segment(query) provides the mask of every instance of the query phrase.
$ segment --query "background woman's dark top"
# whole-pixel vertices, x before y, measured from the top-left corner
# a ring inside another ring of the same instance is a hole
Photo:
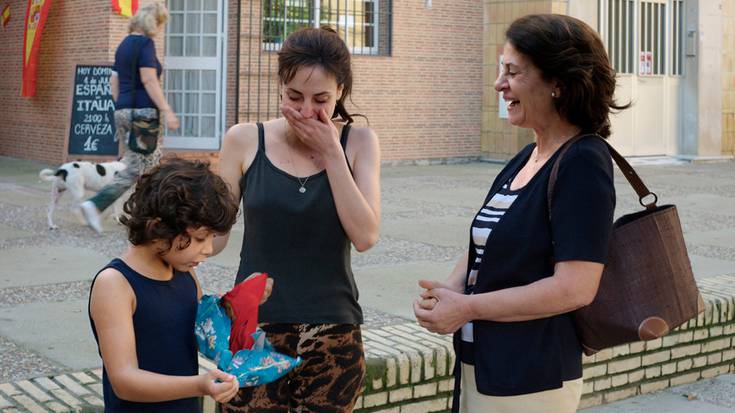
[[[554,264],[561,261],[576,260],[605,263],[612,226],[615,197],[611,157],[604,143],[594,138],[583,138],[568,150],[560,164],[550,219],[547,203],[547,186],[551,169],[558,155],[558,150],[520,192],[517,198],[488,238],[474,290],[476,294],[527,285],[554,274]],[[550,317],[520,322],[474,321],[473,341],[476,382],[479,393],[495,396],[510,396],[560,388],[563,382],[582,377],[581,350],[570,313]],[[496,178],[483,205],[498,191],[500,186],[517,173],[528,159],[536,144],[530,144],[512,159]],[[475,260],[474,248],[469,248],[468,269]],[[460,333],[455,333],[455,349],[459,351]]]
[[[115,56],[115,63],[112,69],[117,72],[119,81],[119,96],[115,104],[115,109],[136,108],[156,108],[156,106],[150,98],[141,82],[139,70],[141,67],[148,68],[156,68],[158,78],[162,72],[162,67],[156,56],[154,41],[150,37],[136,34],[131,34],[126,37],[117,48]],[[138,49],[140,50],[138,58],[138,62],[135,75],[136,80],[133,86],[133,66],[135,54]],[[135,87],[135,102],[133,102],[133,90]]]
[[[260,308],[259,321],[267,323],[341,324],[361,324],[363,320],[361,309],[357,301],[358,293],[351,267],[351,243],[344,230],[339,219],[326,172],[322,171],[305,179],[292,176],[272,164],[266,156],[263,125],[259,123],[259,147],[253,162],[241,179],[240,184],[243,201],[244,237],[236,283],[240,282],[250,274],[257,271],[267,272],[274,280],[274,288],[271,296]],[[341,143],[344,150],[350,128],[348,124],[343,128]],[[303,183],[306,191],[302,193],[298,190]]]

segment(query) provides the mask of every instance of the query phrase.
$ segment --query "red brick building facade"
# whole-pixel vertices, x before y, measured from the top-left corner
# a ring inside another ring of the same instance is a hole
[[[379,41],[388,51],[375,55],[353,54],[354,82],[352,111],[365,114],[380,138],[384,161],[417,160],[479,156],[482,119],[483,5],[481,0],[457,0],[450,2],[422,0],[384,1],[381,6],[386,13],[379,30],[389,30],[389,36],[382,36]],[[111,63],[118,44],[126,34],[127,19],[113,13],[109,1],[69,0],[52,2],[41,42],[36,97],[21,98],[23,27],[27,0],[9,0],[12,17],[7,27],[0,34],[0,123],[4,126],[0,141],[0,155],[39,160],[55,164],[80,156],[67,154],[74,72],[78,64]],[[252,108],[258,94],[262,102],[270,96],[271,107],[277,106],[277,90],[275,82],[275,56],[254,33],[261,33],[261,0],[224,0],[166,0],[172,12],[196,4],[214,4],[211,18],[221,19],[218,50],[221,60],[217,129],[207,145],[198,145],[196,133],[188,138],[166,138],[166,152],[188,156],[216,158],[223,131],[234,123],[277,115],[274,110],[264,111],[263,106]],[[160,34],[156,40],[157,51],[167,71],[177,59],[168,57],[173,48],[171,20],[168,34]],[[204,131],[204,116],[199,116],[190,131]],[[176,112],[190,110],[180,107],[173,103]],[[355,4],[354,0],[341,0],[347,4]],[[350,21],[354,17],[346,16],[341,21]],[[239,65],[237,57],[238,42],[240,51]],[[180,96],[186,100],[185,87]]]

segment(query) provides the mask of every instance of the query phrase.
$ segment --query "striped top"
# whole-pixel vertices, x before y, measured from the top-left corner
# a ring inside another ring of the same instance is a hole
[[[510,185],[514,177],[511,177],[491,198],[480,210],[476,215],[471,228],[471,232],[472,248],[474,248],[476,253],[476,258],[468,274],[466,285],[465,294],[472,294],[477,280],[477,276],[483,257],[485,245],[490,234],[506,212],[514,202],[522,189],[511,190]],[[468,322],[461,328],[462,338],[462,342],[461,361],[467,364],[474,364],[472,347],[473,339],[473,322]]]

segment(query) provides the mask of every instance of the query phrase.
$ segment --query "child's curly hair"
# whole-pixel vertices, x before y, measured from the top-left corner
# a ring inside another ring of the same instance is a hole
[[[166,240],[169,247],[165,250],[170,250],[172,241],[179,235],[183,235],[185,242],[177,248],[184,249],[191,243],[187,230],[191,228],[205,227],[217,233],[228,233],[236,220],[239,204],[233,199],[228,186],[221,177],[212,172],[206,162],[174,158],[164,162],[143,175],[138,179],[135,190],[124,206],[125,215],[119,220],[127,227],[129,241],[134,245],[141,245],[154,240]]]

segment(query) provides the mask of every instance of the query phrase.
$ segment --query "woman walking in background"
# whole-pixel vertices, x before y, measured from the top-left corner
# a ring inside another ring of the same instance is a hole
[[[123,141],[127,145],[121,161],[128,165],[126,169],[118,173],[113,182],[103,188],[91,198],[81,204],[81,209],[88,225],[98,233],[102,232],[100,214],[132,186],[140,175],[159,163],[161,156],[160,142],[162,130],[159,123],[162,117],[169,129],[178,129],[179,121],[166,100],[159,79],[163,69],[157,58],[153,38],[162,31],[169,15],[166,6],[161,3],[154,3],[140,8],[130,20],[128,30],[130,34],[121,42],[116,51],[112,75],[110,81],[115,108],[116,141]]]

